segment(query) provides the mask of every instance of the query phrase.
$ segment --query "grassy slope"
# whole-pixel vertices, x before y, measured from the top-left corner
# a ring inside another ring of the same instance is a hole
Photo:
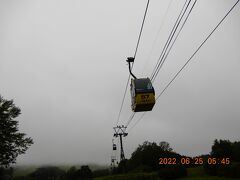
[[[225,177],[209,176],[205,174],[203,167],[198,167],[194,168],[189,168],[188,171],[188,176],[186,178],[182,178],[178,180],[185,180],[183,179],[192,180],[223,180],[227,179]],[[112,176],[108,176],[99,178],[95,178],[94,180],[117,180],[134,179],[132,180],[139,179],[148,179],[147,177],[149,177],[155,173],[137,173],[135,174],[117,175]],[[151,179],[156,179],[157,178],[153,178]],[[230,179],[228,178],[228,180],[232,180]],[[156,177],[155,175],[154,177]],[[148,178],[150,179],[152,178]]]
[[[191,168],[188,169],[188,177],[179,179],[181,180],[185,179],[190,180],[202,180],[200,179],[207,180],[223,180],[227,179],[225,177],[211,176],[206,175],[202,166],[201,167]],[[229,178],[228,180],[230,180]]]
[[[157,179],[156,176],[157,176],[156,173],[132,173],[130,174],[118,175],[110,176],[95,178],[95,180],[120,180],[129,179],[133,180],[148,179]],[[209,176],[205,174],[203,167],[197,167],[195,168],[189,168],[188,171],[188,177],[179,179],[181,180],[185,179],[190,180],[202,180],[200,179],[209,180],[222,180],[227,179],[223,177]],[[29,174],[38,168],[38,166],[19,166],[21,167],[16,167],[14,171],[14,175],[15,177],[20,176],[25,176]],[[70,168],[72,166],[57,166],[64,170],[66,170]],[[90,164],[91,169],[102,169],[100,168],[104,166],[99,166],[93,165],[93,167],[92,168]],[[76,168],[78,168],[81,166],[77,166],[76,164]]]
[[[133,180],[144,180],[148,179],[153,180],[158,179],[157,177],[157,173],[136,173],[132,174],[134,173],[128,173],[130,174],[118,175],[108,176],[96,178],[93,179],[96,180],[126,180],[124,179],[128,180],[130,179]]]
[[[35,171],[38,167],[36,166],[19,166],[14,168],[13,176],[16,177],[21,176],[25,176]]]

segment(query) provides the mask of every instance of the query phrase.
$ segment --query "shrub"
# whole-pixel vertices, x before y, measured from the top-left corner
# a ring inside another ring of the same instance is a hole
[[[174,166],[168,166],[164,168],[161,168],[158,172],[158,176],[163,179],[173,179],[185,177],[187,176],[187,171],[185,167],[181,165],[176,165]]]
[[[138,173],[130,174],[132,173],[129,173],[125,174],[111,176],[107,176],[102,178],[104,180],[114,180],[112,179],[117,180],[157,180],[159,179],[157,174],[155,173]]]
[[[101,170],[97,170],[93,171],[93,177],[99,177],[106,176],[110,175],[110,173],[109,169],[103,169]]]
[[[28,176],[17,176],[19,177],[14,177],[13,180],[37,180],[35,178]]]
[[[92,179],[93,174],[92,173],[91,168],[90,170],[89,166],[80,166],[82,167],[78,170],[76,172],[77,179],[83,179],[88,180]]]
[[[217,166],[219,165],[213,165],[206,163],[203,165],[205,173],[212,176],[216,176],[217,174]]]
[[[232,163],[234,164],[227,165],[223,165],[218,167],[217,171],[217,175],[231,178],[240,178],[240,163]]]
[[[0,167],[0,180],[3,179],[11,179],[13,174],[13,168],[6,168]]]
[[[36,169],[33,173],[31,173],[30,177],[34,177],[32,178],[39,180],[47,179],[51,179],[53,180],[58,179],[65,175],[65,171],[64,171],[57,167],[44,167]]]
[[[204,167],[205,172],[209,175],[216,176],[221,176],[233,178],[240,178],[240,163],[231,163],[233,164],[225,165],[218,165],[220,164],[215,165],[211,165],[205,164]]]

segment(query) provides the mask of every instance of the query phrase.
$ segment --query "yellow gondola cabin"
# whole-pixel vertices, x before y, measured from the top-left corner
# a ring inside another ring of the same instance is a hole
[[[132,103],[131,104],[132,110],[135,112],[147,111],[151,111],[155,103],[155,92],[151,82],[149,78],[141,78],[137,79],[131,79],[131,83],[130,87]]]

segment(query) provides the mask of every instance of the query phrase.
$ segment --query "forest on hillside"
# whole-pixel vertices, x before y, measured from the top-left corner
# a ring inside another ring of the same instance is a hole
[[[95,170],[91,170],[88,165],[81,166],[79,169],[73,166],[66,170],[53,166],[39,167],[34,171],[23,176],[13,177],[17,180],[41,180],[45,179],[58,180],[76,180],[93,179],[101,177],[113,177],[114,175],[127,174],[136,174],[140,177],[152,179],[170,179],[183,178],[188,176],[188,169],[202,166],[206,174],[210,176],[216,176],[232,178],[240,178],[240,142],[232,142],[228,140],[216,140],[214,141],[210,154],[200,155],[196,157],[190,157],[178,154],[170,146],[168,142],[161,142],[158,144],[154,142],[150,142],[146,141],[135,149],[130,158],[122,161],[115,167]],[[14,170],[13,168],[1,168],[0,172],[2,179],[12,177]],[[139,173],[147,173],[145,174],[139,175]],[[130,179],[134,178],[130,176]],[[122,178],[126,180],[126,177]]]

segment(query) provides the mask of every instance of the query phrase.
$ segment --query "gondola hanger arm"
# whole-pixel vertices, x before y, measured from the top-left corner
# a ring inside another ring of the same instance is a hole
[[[129,70],[130,73],[134,79],[137,79],[135,75],[132,73],[131,68],[131,64],[129,64],[134,62],[134,57],[128,57],[126,61],[128,62]]]

